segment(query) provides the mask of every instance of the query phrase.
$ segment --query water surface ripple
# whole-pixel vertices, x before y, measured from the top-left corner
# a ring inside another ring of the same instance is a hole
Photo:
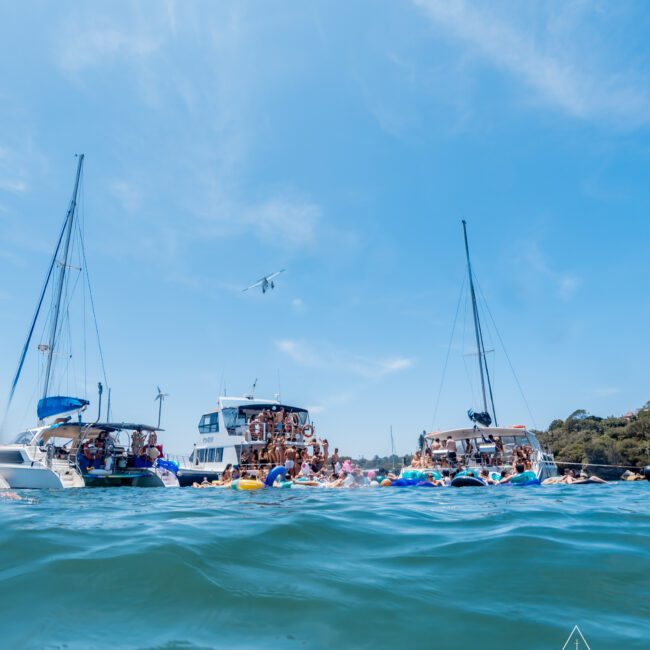
[[[140,649],[277,648],[400,648],[561,649],[574,625],[578,623],[592,648],[650,648],[650,483],[576,487],[419,490],[268,490],[264,491],[119,489],[22,492],[23,502],[0,501],[1,648],[136,648]]]

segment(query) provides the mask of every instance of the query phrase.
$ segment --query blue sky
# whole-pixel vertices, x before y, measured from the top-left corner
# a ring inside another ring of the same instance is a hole
[[[72,185],[76,152],[86,153],[83,202],[88,254],[116,419],[156,421],[156,384],[170,394],[163,414],[171,450],[189,451],[200,414],[212,407],[224,384],[229,394],[242,394],[258,378],[258,395],[273,396],[280,386],[284,401],[310,406],[321,434],[351,454],[388,454],[391,423],[399,452],[411,450],[421,429],[465,425],[467,408],[477,405],[471,341],[463,302],[435,423],[434,409],[465,267],[460,219],[467,218],[475,271],[532,411],[531,419],[492,327],[494,387],[500,422],[544,426],[580,407],[601,415],[622,413],[648,401],[649,244],[650,80],[647,6],[640,2],[417,2],[151,2],[3,4],[0,15],[0,393],[6,395]],[[11,431],[32,421],[36,357],[33,353],[7,425]],[[287,267],[272,294],[240,291],[264,273]],[[88,370],[90,388],[101,377]]]

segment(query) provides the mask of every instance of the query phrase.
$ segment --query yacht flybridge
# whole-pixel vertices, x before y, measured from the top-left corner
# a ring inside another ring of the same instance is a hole
[[[483,331],[480,318],[474,279],[469,250],[466,221],[462,221],[467,266],[469,290],[480,381],[480,410],[469,409],[467,415],[474,425],[470,428],[462,428],[428,433],[420,437],[420,448],[415,465],[437,471],[448,469],[459,474],[458,486],[485,484],[478,476],[481,471],[488,480],[495,480],[506,470],[510,471],[517,466],[524,467],[526,472],[535,473],[535,483],[559,474],[552,454],[543,449],[534,433],[522,425],[499,427],[494,402],[492,383],[488,366]]]
[[[204,478],[215,481],[229,464],[246,469],[273,463],[268,453],[273,454],[273,435],[280,435],[296,449],[304,448],[313,440],[315,428],[306,409],[288,405],[272,399],[257,399],[252,396],[234,397],[218,397],[217,407],[202,416],[198,425],[199,437],[189,457],[180,459],[178,475],[181,486],[189,485]]]
[[[90,403],[87,399],[68,395],[69,386],[79,387],[74,366],[77,342],[82,352],[84,378],[86,373],[85,319],[82,332],[77,334],[70,317],[73,306],[72,299],[75,289],[83,290],[83,305],[88,299],[95,317],[94,302],[89,280],[82,228],[77,217],[77,200],[84,156],[79,155],[73,193],[46,276],[10,390],[7,412],[14,397],[41,313],[44,313],[42,329],[47,335],[45,341],[36,345],[41,361],[38,374],[41,389],[37,409],[38,425],[23,431],[11,443],[0,445],[0,476],[11,488],[68,488],[98,485],[120,485],[174,487],[179,485],[174,472],[177,466],[164,460],[163,450],[157,439],[158,428],[140,424],[101,422],[101,400],[103,385],[99,383],[99,410],[95,421],[83,421]],[[107,383],[97,325],[95,320],[99,358],[103,373],[103,381]],[[50,310],[42,309],[47,295],[51,300]],[[107,416],[110,420],[110,389]]]

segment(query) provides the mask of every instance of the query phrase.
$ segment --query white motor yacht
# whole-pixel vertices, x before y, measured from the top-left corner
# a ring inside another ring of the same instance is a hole
[[[250,465],[260,465],[260,455],[272,437],[273,433],[281,434],[291,446],[301,450],[314,438],[315,430],[306,409],[285,404],[275,400],[255,398],[251,396],[237,397],[223,397],[218,398],[217,407],[202,416],[198,425],[199,437],[189,457],[178,457],[179,466],[178,477],[182,487],[205,479],[210,481],[219,479],[224,469],[229,465],[245,469]]]

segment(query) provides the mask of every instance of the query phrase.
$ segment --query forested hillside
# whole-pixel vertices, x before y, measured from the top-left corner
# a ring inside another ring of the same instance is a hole
[[[547,431],[537,433],[541,442],[550,448],[558,461],[592,464],[626,465],[640,467],[650,464],[650,401],[644,407],[633,413],[629,413],[621,417],[601,417],[590,414],[583,410],[577,410],[565,420],[559,419],[552,421]]]

